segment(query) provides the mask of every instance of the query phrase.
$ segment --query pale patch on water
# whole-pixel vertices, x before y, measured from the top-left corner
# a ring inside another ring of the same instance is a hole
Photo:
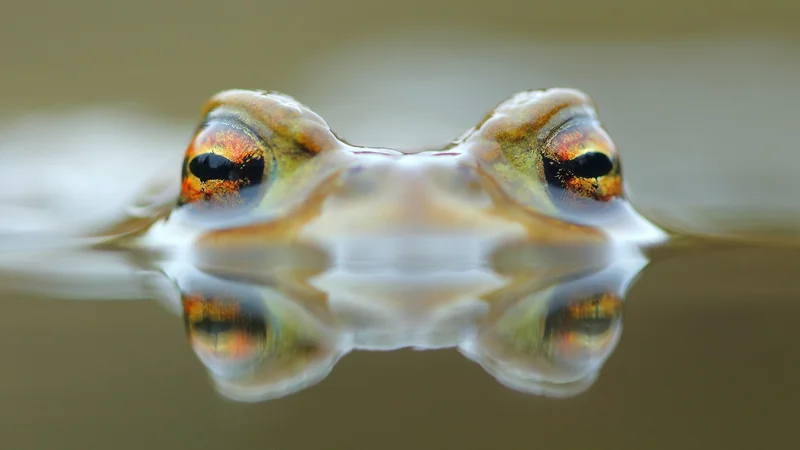
[[[147,191],[171,183],[179,178],[182,155],[194,125],[180,124],[162,117],[152,116],[136,110],[98,108],[77,110],[71,112],[33,114],[0,126],[0,152],[3,162],[0,168],[0,177],[6,187],[0,201],[0,242],[9,239],[18,240],[28,233],[35,233],[38,238],[68,235],[80,235],[93,227],[117,219]]]

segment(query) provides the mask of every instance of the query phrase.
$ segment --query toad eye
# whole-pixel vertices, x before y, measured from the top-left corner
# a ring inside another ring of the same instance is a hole
[[[619,219],[624,208],[624,192],[620,159],[615,144],[600,123],[592,102],[587,95],[577,90],[556,88],[547,90],[523,92],[498,105],[465,141],[489,176],[498,181],[513,200],[557,217],[595,225],[600,221]]]
[[[266,146],[256,133],[234,119],[215,119],[203,125],[190,144],[185,155],[182,174],[182,184],[179,205],[189,204],[198,209],[226,209],[252,205],[263,195],[272,161]]]
[[[593,117],[577,117],[557,127],[545,141],[542,150],[542,174],[547,187],[548,193],[555,204],[566,213],[603,209],[613,204],[613,200],[619,199],[623,194],[620,163],[616,149],[610,137]]]
[[[209,99],[203,109],[204,120],[186,150],[182,168],[182,181],[178,206],[186,206],[188,210],[216,213],[222,218],[268,204],[272,207],[280,207],[282,201],[296,192],[299,185],[315,182],[315,178],[308,175],[315,172],[324,172],[324,163],[311,164],[313,159],[324,151],[335,151],[341,144],[321,117],[292,98],[276,92],[228,90],[216,94]]]

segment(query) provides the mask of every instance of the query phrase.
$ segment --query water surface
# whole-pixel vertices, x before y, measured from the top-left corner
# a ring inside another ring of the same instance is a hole
[[[102,301],[67,300],[54,295],[3,294],[3,353],[9,363],[2,372],[3,416],[7,438],[41,449],[65,442],[95,447],[138,448],[156,441],[155,447],[205,448],[267,444],[280,448],[440,447],[483,448],[540,443],[559,449],[590,445],[597,448],[664,448],[705,446],[739,448],[780,443],[791,436],[800,364],[792,349],[800,331],[795,325],[800,291],[793,279],[799,267],[798,249],[758,247],[672,255],[646,266],[625,297],[622,337],[591,388],[567,399],[519,393],[502,385],[474,363],[453,350],[371,352],[358,350],[343,357],[329,376],[317,385],[280,399],[246,404],[226,399],[215,391],[205,367],[191,350],[182,319],[154,300]]]
[[[797,3],[768,0],[758,3],[719,0],[704,6],[683,0],[654,6],[632,1],[556,3],[414,1],[386,5],[373,2],[224,2],[100,4],[94,0],[74,0],[66,4],[14,4],[0,17],[2,118],[0,125],[0,248],[17,250],[0,252],[0,320],[4,361],[0,376],[0,432],[7,447],[31,449],[81,448],[472,449],[517,448],[750,448],[796,446],[800,369],[795,343],[800,341],[799,249],[793,244],[663,252],[641,271],[625,296],[621,335],[587,390],[563,399],[511,390],[457,350],[350,351],[320,383],[280,399],[248,403],[221,396],[191,345],[179,310],[156,298],[135,267],[142,259],[125,254],[57,251],[44,257],[23,249],[75,235],[123,212],[141,189],[173,179],[206,97],[228,87],[283,90],[320,113],[343,138],[362,145],[414,148],[444,144],[478,121],[495,103],[522,89],[566,85],[588,91],[621,152],[631,195],[643,214],[694,231],[734,230],[769,236],[800,237],[799,180],[795,168],[799,68]]]

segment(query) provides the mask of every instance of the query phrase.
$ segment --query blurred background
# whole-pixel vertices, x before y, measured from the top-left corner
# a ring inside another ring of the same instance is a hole
[[[471,127],[497,103],[523,89],[564,86],[582,89],[595,100],[602,120],[619,147],[631,196],[644,213],[695,226],[747,226],[796,231],[800,214],[797,140],[800,68],[800,3],[787,0],[732,0],[645,2],[627,0],[551,2],[510,0],[290,1],[75,1],[3,2],[0,19],[0,176],[5,186],[0,204],[0,232],[63,231],[115,215],[156,177],[174,177],[204,101],[219,89],[240,88],[278,90],[295,97],[325,118],[337,133],[354,144],[408,149],[441,146]],[[185,341],[179,322],[153,304],[61,303],[22,297],[6,298],[0,323],[8,338],[0,346],[7,362],[0,374],[0,430],[12,448],[214,448],[226,445],[295,448],[481,448],[541,446],[551,448],[689,448],[746,448],[787,437],[796,389],[787,391],[790,377],[800,373],[786,346],[795,340],[796,289],[786,283],[797,268],[792,253],[762,257],[746,254],[722,270],[714,260],[659,266],[634,289],[621,345],[592,391],[571,401],[544,401],[507,392],[455,353],[352,355],[318,388],[269,405],[237,405],[217,398]],[[751,261],[762,261],[761,272],[752,271]],[[730,301],[723,310],[710,299]],[[751,310],[757,300],[774,302]]]
[[[604,122],[621,150],[631,194],[642,208],[664,210],[667,217],[714,205],[715,211],[745,207],[784,221],[800,187],[794,162],[800,71],[800,6],[787,0],[691,2],[687,0],[654,3],[625,0],[556,2],[413,0],[393,3],[361,1],[294,2],[284,1],[105,2],[78,0],[68,2],[6,3],[0,21],[0,88],[4,106],[0,114],[1,175],[26,189],[13,189],[3,202],[46,205],[50,211],[87,197],[85,189],[95,192],[91,212],[105,204],[120,203],[148,174],[171,167],[173,177],[204,100],[217,91],[232,88],[279,90],[293,96],[322,115],[341,136],[356,144],[408,148],[443,145],[473,125],[494,105],[522,89],[561,86],[580,88],[593,96]],[[32,177],[14,168],[34,160],[44,176]],[[61,179],[60,198],[56,202],[47,189]],[[92,182],[81,184],[77,172],[92,174]],[[49,171],[61,157],[69,164]],[[78,220],[74,214],[63,213],[60,220]],[[118,169],[129,163],[135,170]]]

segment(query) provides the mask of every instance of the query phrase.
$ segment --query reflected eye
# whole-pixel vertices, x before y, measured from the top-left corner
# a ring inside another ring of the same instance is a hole
[[[229,364],[234,363],[243,363],[259,359],[268,346],[268,336],[271,332],[264,318],[264,312],[257,301],[240,301],[223,298],[206,298],[200,293],[193,295],[183,295],[184,321],[194,347],[209,357],[219,361],[225,361]]]
[[[330,353],[325,341],[327,337],[318,324],[307,316],[303,309],[290,303],[283,304],[278,301],[265,301],[260,291],[250,286],[238,286],[234,291],[228,292],[216,289],[212,291],[195,290],[182,292],[183,313],[186,330],[195,353],[209,370],[216,375],[229,379],[247,375],[252,370],[267,371],[292,369],[288,372],[301,371],[314,359]]]
[[[326,326],[300,304],[267,287],[235,283],[202,277],[183,281],[194,286],[181,288],[184,324],[194,353],[209,372],[218,391],[226,397],[246,401],[257,401],[284,396],[317,383],[327,375],[344,352],[338,333]]]
[[[179,204],[190,204],[195,207],[203,209],[229,208],[251,205],[263,194],[268,171],[272,165],[272,161],[262,140],[250,129],[237,121],[216,119],[202,127],[188,147],[183,164],[182,186]]]
[[[542,157],[542,169],[548,192],[555,203],[569,212],[608,206],[616,199],[622,196],[621,170],[616,149],[610,138],[595,120],[587,117],[571,120],[554,130],[545,142]]]
[[[612,343],[615,328],[620,320],[622,312],[622,300],[613,293],[605,293],[589,297],[552,305],[545,322],[545,333],[546,339],[550,340],[554,349],[564,357],[576,358],[593,356],[605,352]]]
[[[519,377],[533,381],[560,384],[592,379],[603,363],[611,354],[620,336],[622,323],[622,298],[612,290],[606,291],[599,286],[566,283],[531,295],[518,301],[496,318],[486,323],[478,334],[478,345],[470,351],[480,360],[497,369],[497,375]]]
[[[622,300],[613,293],[602,293],[590,296],[574,298],[562,297],[558,294],[546,304],[533,300],[522,301],[515,309],[498,322],[497,335],[507,349],[512,349],[528,356],[538,355],[560,360],[564,363],[579,364],[581,359],[605,353],[613,342],[622,313]]]

